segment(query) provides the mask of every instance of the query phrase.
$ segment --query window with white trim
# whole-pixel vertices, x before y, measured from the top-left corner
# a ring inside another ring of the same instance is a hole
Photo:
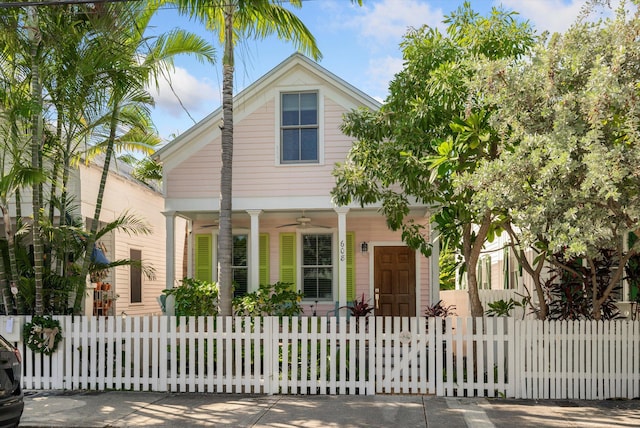
[[[298,92],[294,93],[281,93],[280,149],[280,163],[319,163],[319,157],[318,92]]]
[[[333,300],[333,279],[334,275],[333,258],[333,234],[302,234],[302,263],[301,270],[302,284],[301,288],[305,299],[324,300]]]

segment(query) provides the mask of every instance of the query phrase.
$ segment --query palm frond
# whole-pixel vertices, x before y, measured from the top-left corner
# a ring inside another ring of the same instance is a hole
[[[138,216],[127,211],[126,211],[113,221],[108,223],[99,229],[96,234],[96,241],[111,232],[117,230],[126,233],[130,236],[135,235],[146,235],[152,233],[152,228],[145,220]]]

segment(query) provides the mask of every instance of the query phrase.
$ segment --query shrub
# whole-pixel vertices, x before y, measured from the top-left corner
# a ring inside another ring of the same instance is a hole
[[[302,308],[300,304],[303,294],[299,292],[292,290],[292,285],[288,283],[277,282],[274,284],[260,285],[259,289],[255,291],[233,299],[233,306],[235,315],[260,316],[270,315],[273,316],[294,316],[302,313]]]
[[[511,311],[517,306],[517,302],[511,298],[507,301],[502,299],[492,303],[488,303],[489,309],[484,313],[491,317],[502,317],[509,316]]]
[[[365,301],[364,292],[360,300],[356,299],[353,304],[342,307],[342,308],[346,308],[350,310],[351,315],[357,317],[365,317],[369,316],[374,309],[374,307],[369,304],[368,301]]]
[[[435,304],[426,307],[425,311],[425,315],[427,318],[436,317],[446,318],[448,316],[456,316],[455,309],[456,309],[455,305],[444,306],[442,303],[442,299]]]
[[[572,273],[557,266],[550,268],[551,277],[545,282],[546,297],[549,309],[549,320],[570,320],[593,319],[593,294],[592,273],[588,267],[583,266],[582,260],[578,258],[566,260],[557,255],[556,256],[563,264],[571,268]],[[593,259],[595,269],[596,297],[600,299],[610,282],[614,266],[613,254],[612,250],[601,250],[599,257]],[[621,287],[616,285],[613,291],[602,304],[600,308],[600,316],[602,320],[615,319],[620,314],[615,302],[615,297]]]
[[[181,286],[171,289],[162,290],[166,296],[174,296],[175,300],[174,305],[176,316],[214,316],[218,315],[219,309],[219,292],[217,283],[209,282],[192,278],[183,278]]]

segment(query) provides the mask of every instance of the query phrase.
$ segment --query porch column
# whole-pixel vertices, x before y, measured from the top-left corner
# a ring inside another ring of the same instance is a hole
[[[250,229],[250,239],[249,262],[248,292],[250,292],[257,290],[259,285],[259,271],[260,267],[259,252],[259,216],[262,212],[262,210],[245,210],[250,216],[251,220]]]
[[[432,249],[430,259],[430,285],[429,304],[432,305],[436,303],[440,300],[439,265],[439,235],[436,228],[437,227],[435,223],[431,223],[429,232]]]
[[[338,292],[339,307],[347,306],[347,258],[346,235],[346,216],[349,210],[347,207],[337,207],[333,209],[338,215]]]
[[[186,266],[187,270],[186,277],[190,278],[194,278],[194,250],[193,224],[193,220],[189,219],[187,221],[187,234],[186,238],[187,252],[186,259],[187,257]]]
[[[166,223],[166,250],[165,283],[166,289],[172,289],[175,281],[175,223],[176,215],[175,211],[164,212]],[[166,302],[166,315],[174,315],[174,302],[171,295]]]

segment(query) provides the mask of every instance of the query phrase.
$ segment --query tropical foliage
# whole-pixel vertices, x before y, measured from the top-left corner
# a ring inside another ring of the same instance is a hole
[[[30,7],[19,5],[0,9],[0,139],[0,206],[3,214],[4,234],[0,243],[0,295],[5,313],[63,313],[80,311],[87,277],[91,272],[133,263],[127,259],[97,264],[93,250],[97,242],[115,230],[132,234],[149,233],[150,229],[143,220],[125,212],[108,225],[101,221],[102,201],[107,180],[115,155],[122,152],[150,154],[160,141],[151,123],[150,110],[153,100],[147,89],[158,75],[172,65],[171,60],[176,54],[193,53],[202,61],[213,61],[214,50],[202,39],[186,31],[177,30],[152,38],[144,33],[159,4],[146,1]],[[79,162],[93,162],[103,169],[93,215],[82,218],[77,203],[68,192],[71,177]],[[153,275],[152,269],[144,267],[146,274]]]
[[[633,13],[626,12],[624,3],[611,18],[595,22],[581,19],[564,34],[556,34],[537,46],[527,60],[479,65],[482,77],[477,83],[497,110],[490,124],[505,138],[510,149],[493,161],[483,163],[475,172],[461,179],[462,187],[474,193],[474,207],[488,210],[510,224],[522,247],[533,247],[538,253],[536,260],[552,265],[558,281],[551,290],[549,316],[565,318],[584,317],[598,319],[616,316],[610,302],[623,278],[626,264],[637,255],[640,245],[630,238],[628,248],[624,244],[630,235],[635,236],[640,226],[640,134],[637,127],[640,104],[638,93],[640,50],[640,17],[636,7]]]
[[[238,315],[261,316],[265,315],[280,316],[294,316],[299,315],[303,312],[300,303],[303,297],[303,293],[292,290],[291,284],[279,282],[276,283],[260,285],[259,289],[253,292],[234,298],[233,303],[234,313]]]
[[[446,18],[447,34],[426,26],[408,31],[401,45],[404,59],[404,69],[396,75],[389,88],[390,94],[378,113],[359,109],[348,114],[343,125],[343,132],[357,139],[346,162],[338,166],[334,172],[337,183],[332,195],[338,204],[346,205],[355,200],[362,204],[380,203],[389,227],[402,230],[403,239],[412,247],[419,248],[426,255],[430,255],[430,243],[426,240],[420,225],[406,220],[413,201],[434,207],[432,218],[438,229],[443,247],[454,249],[463,256],[469,289],[472,315],[481,317],[483,313],[477,290],[476,265],[484,242],[497,232],[496,218],[489,209],[471,206],[472,190],[457,192],[454,182],[459,175],[472,173],[482,161],[498,158],[503,149],[502,136],[496,132],[491,122],[495,105],[486,102],[483,92],[477,90],[471,84],[476,72],[476,62],[509,60],[526,55],[534,41],[533,31],[527,23],[519,22],[514,13],[494,8],[487,17],[477,15],[468,2]]]
[[[174,310],[176,316],[215,316],[219,314],[219,289],[217,284],[192,278],[184,278],[180,286],[168,289],[162,291],[169,299],[170,295],[174,300]]]

